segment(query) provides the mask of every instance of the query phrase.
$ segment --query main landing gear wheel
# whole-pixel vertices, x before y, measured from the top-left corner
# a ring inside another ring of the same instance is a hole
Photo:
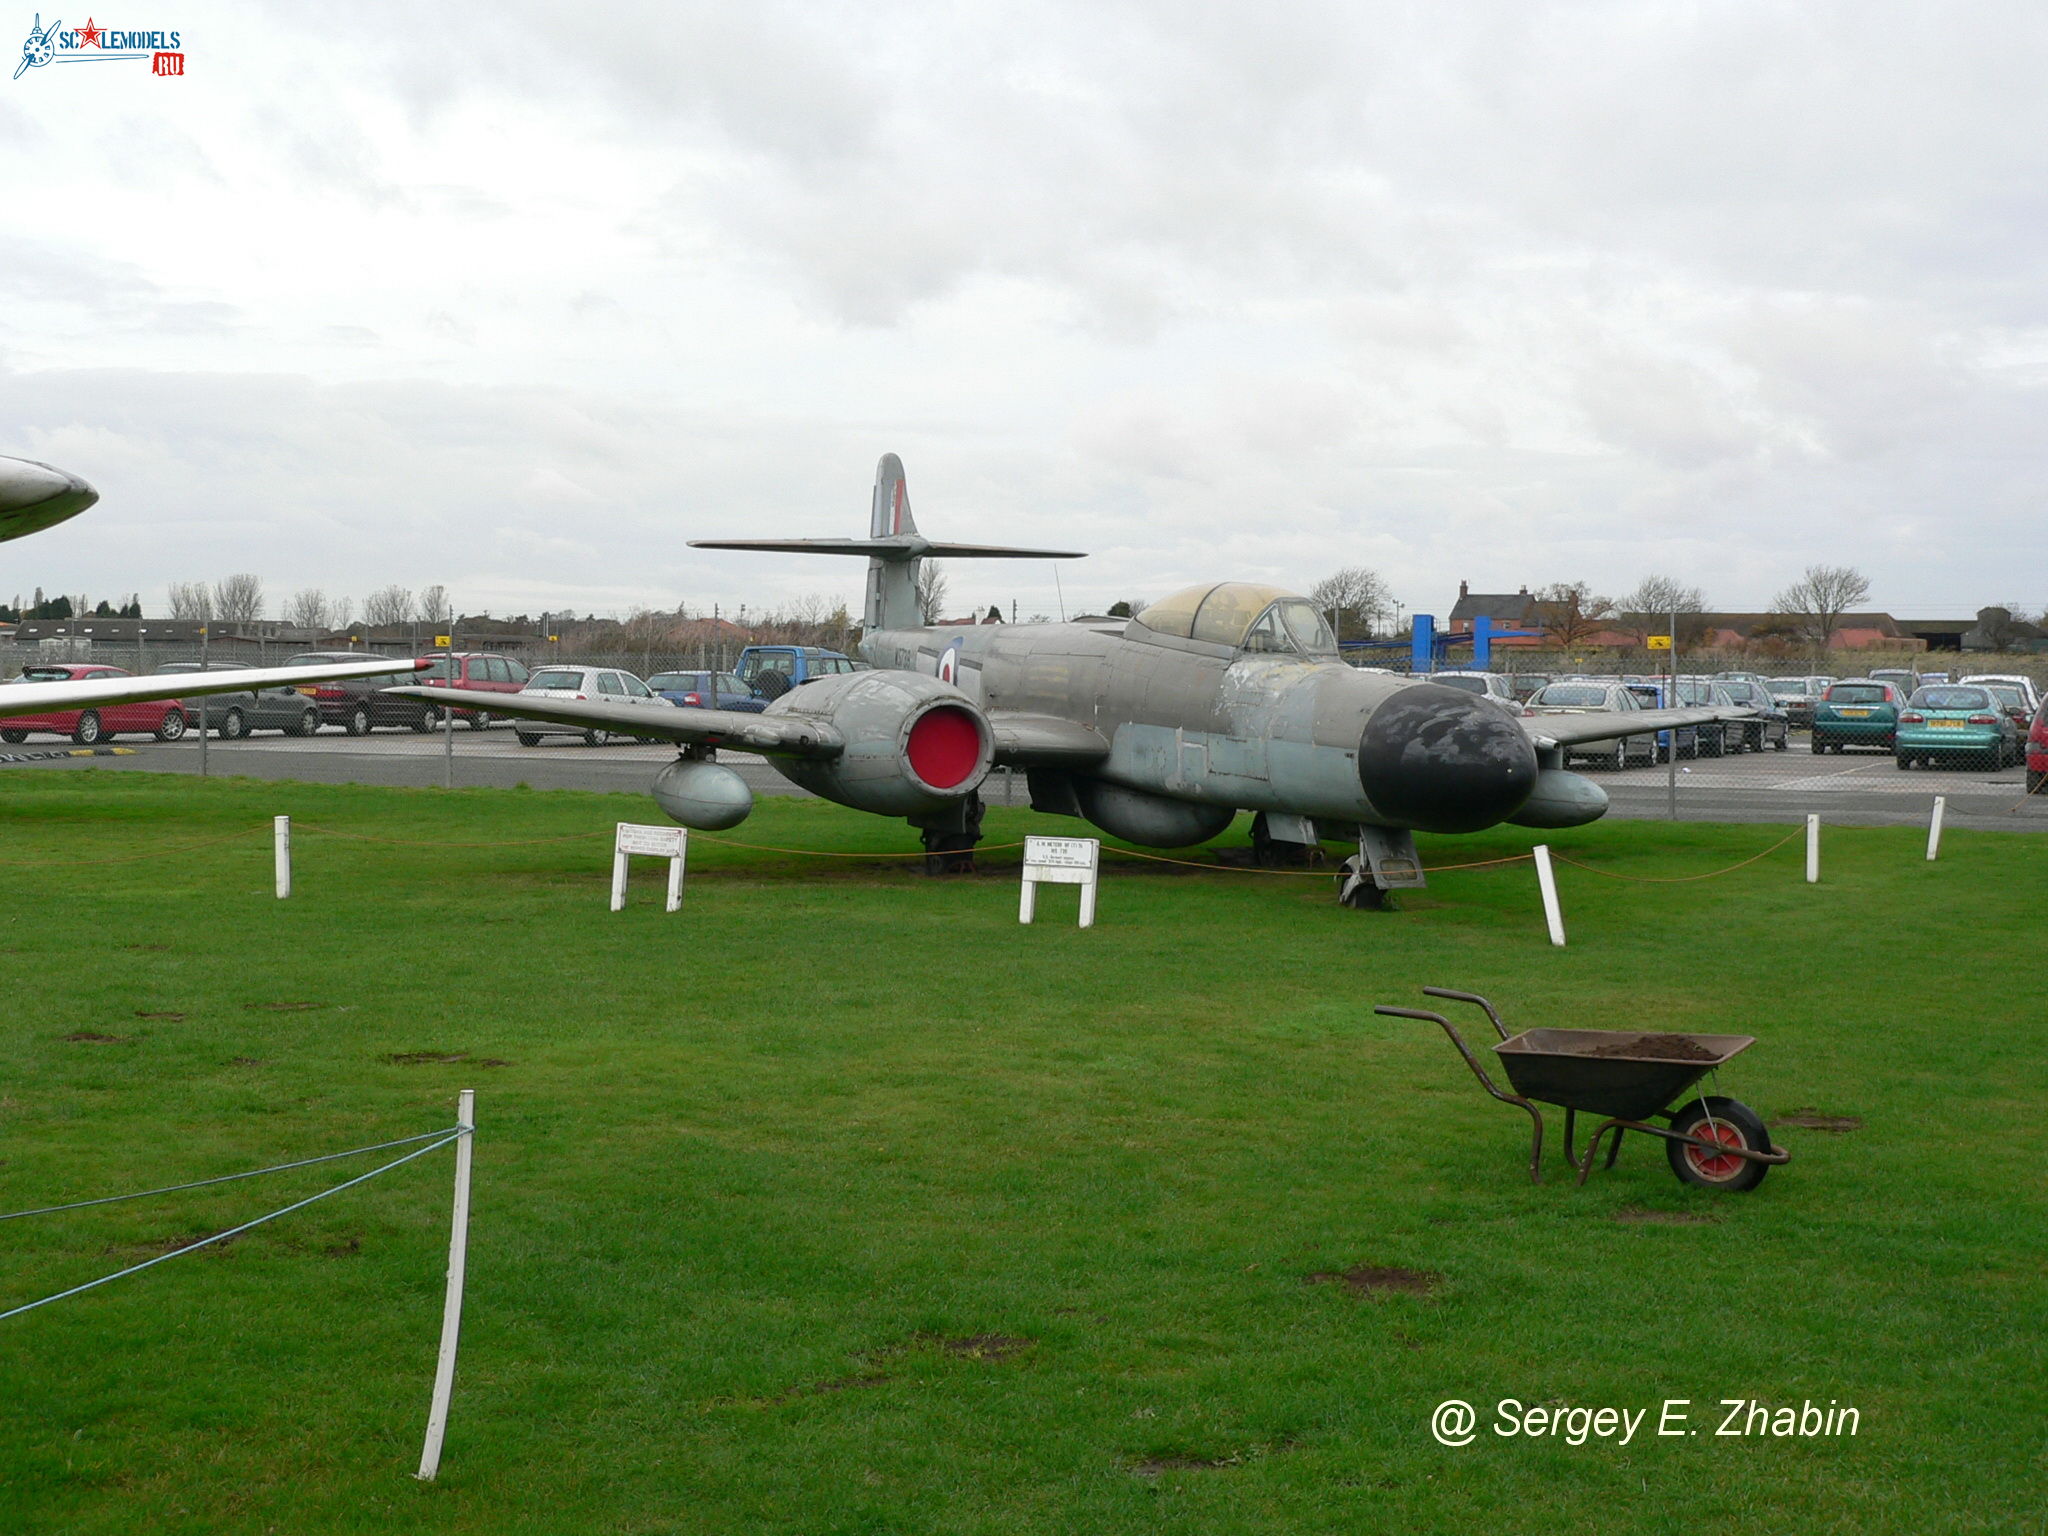
[[[921,829],[921,837],[925,851],[925,871],[927,875],[975,874],[974,851],[980,840],[985,806],[977,792],[970,795],[962,810],[963,830],[955,831],[926,827]]]
[[[1706,1141],[1763,1153],[1773,1151],[1765,1125],[1753,1110],[1730,1097],[1712,1096],[1693,1101],[1671,1117],[1671,1130]],[[1764,1178],[1770,1165],[1727,1153],[1719,1153],[1686,1143],[1666,1140],[1665,1145],[1673,1171],[1682,1182],[1709,1189],[1738,1192],[1754,1189]]]
[[[1344,860],[1338,882],[1338,900],[1340,905],[1353,910],[1376,911],[1397,910],[1393,893],[1378,886],[1364,860],[1355,855]]]

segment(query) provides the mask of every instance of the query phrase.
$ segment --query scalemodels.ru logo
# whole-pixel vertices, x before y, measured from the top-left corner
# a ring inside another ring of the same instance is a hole
[[[13,78],[18,80],[25,71],[56,63],[108,61],[150,61],[152,75],[181,76],[185,72],[180,32],[103,27],[91,19],[81,28],[64,29],[60,21],[44,28],[38,13],[26,40]]]

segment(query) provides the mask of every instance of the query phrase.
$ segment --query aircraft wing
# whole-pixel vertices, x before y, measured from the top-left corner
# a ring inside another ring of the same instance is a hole
[[[1006,767],[1081,767],[1098,763],[1109,755],[1109,743],[1088,725],[1056,716],[997,711],[989,715],[994,737],[994,762]]]
[[[1633,711],[1588,711],[1583,713],[1522,717],[1521,724],[1539,747],[1572,745],[1650,733],[1678,727],[1752,718],[1754,711],[1703,707]]]
[[[0,686],[0,718],[221,693],[236,692],[344,677],[392,675],[419,671],[434,664],[429,660],[383,658],[359,663],[296,667],[222,669],[203,673],[158,674],[144,677],[116,677],[67,682],[11,682]]]
[[[844,750],[844,738],[830,726],[810,718],[656,704],[652,705],[519,694],[474,694],[493,717],[537,720],[624,735],[653,737],[683,744],[728,748],[761,754],[813,758],[834,758]],[[442,705],[450,702],[449,689],[417,686],[388,689],[388,694]]]

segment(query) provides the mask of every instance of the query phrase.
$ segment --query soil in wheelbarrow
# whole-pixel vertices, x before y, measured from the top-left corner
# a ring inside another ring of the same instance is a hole
[[[1604,1058],[1641,1058],[1685,1062],[1712,1062],[1718,1060],[1717,1054],[1683,1035],[1671,1034],[1644,1034],[1630,1039],[1611,1042],[1584,1052],[1586,1056]]]

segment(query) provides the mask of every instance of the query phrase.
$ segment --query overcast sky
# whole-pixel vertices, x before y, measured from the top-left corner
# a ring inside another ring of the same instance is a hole
[[[1659,571],[1698,583],[1714,607],[1758,608],[1810,562],[1860,566],[1880,607],[1917,615],[2048,597],[2048,6],[2026,3],[1543,3],[850,5],[753,3],[167,4],[98,20],[182,32],[186,76],[156,79],[144,63],[50,64],[0,86],[0,451],[58,462],[97,484],[102,504],[64,528],[6,548],[0,598],[31,586],[162,603],[167,582],[256,570],[271,596],[444,583],[465,612],[757,606],[816,592],[859,602],[856,563],[688,551],[688,537],[861,534],[877,456],[899,452],[927,535],[1093,550],[1060,571],[1069,612],[1226,576],[1306,587],[1342,564],[1376,567],[1407,608],[1446,612],[1457,593],[1581,579],[1612,595]],[[950,564],[953,603],[1058,611],[1048,564]],[[36,11],[3,22],[8,59]]]

